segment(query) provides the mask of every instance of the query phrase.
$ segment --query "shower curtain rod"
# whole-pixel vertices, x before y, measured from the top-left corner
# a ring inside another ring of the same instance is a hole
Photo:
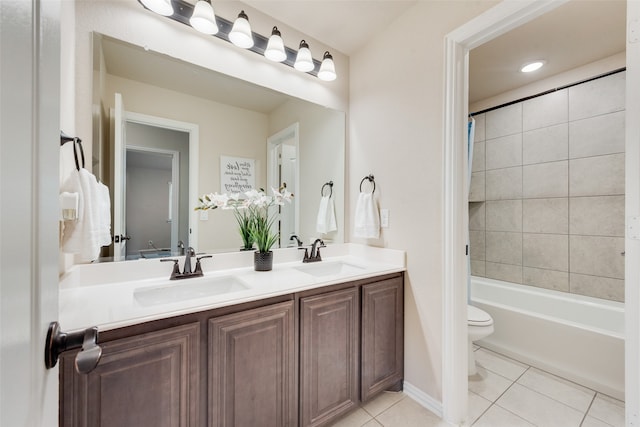
[[[504,103],[500,105],[488,108],[477,112],[469,113],[469,117],[471,117],[505,107],[541,96],[577,85],[595,80],[625,71],[626,71],[626,66],[618,69],[593,77],[569,84],[545,91],[540,93]]]

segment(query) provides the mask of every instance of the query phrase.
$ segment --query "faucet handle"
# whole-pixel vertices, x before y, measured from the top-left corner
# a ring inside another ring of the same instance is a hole
[[[168,258],[164,258],[159,260],[162,262],[173,262],[174,264],[172,272],[169,280],[173,280],[177,277],[176,276],[180,274],[179,265],[179,261],[178,259]]]
[[[196,264],[194,274],[197,275],[203,275],[203,273],[201,263],[201,259],[207,258],[211,258],[214,256],[212,255],[204,255],[196,257]]]
[[[298,250],[304,250],[304,253],[303,262],[307,262],[309,260],[308,249],[307,247],[298,247]]]

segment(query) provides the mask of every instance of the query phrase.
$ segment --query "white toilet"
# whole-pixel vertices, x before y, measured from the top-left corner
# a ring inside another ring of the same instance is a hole
[[[482,339],[494,332],[493,318],[486,312],[474,306],[467,304],[468,320],[468,336],[469,340],[468,347],[468,376],[473,375],[477,373],[474,353],[473,348],[473,342]]]

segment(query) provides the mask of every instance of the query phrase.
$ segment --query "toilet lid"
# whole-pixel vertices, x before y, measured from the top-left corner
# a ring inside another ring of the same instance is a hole
[[[488,326],[493,324],[493,320],[489,314],[482,310],[472,305],[468,305],[468,324],[474,326]]]

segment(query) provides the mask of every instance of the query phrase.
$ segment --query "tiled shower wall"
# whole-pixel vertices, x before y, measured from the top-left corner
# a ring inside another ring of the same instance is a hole
[[[625,71],[474,116],[476,127],[469,209],[471,270],[473,275],[618,301],[624,300],[624,229]]]

